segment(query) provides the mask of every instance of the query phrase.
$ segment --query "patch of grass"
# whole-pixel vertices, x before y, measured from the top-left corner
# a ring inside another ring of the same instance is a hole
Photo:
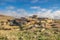
[[[41,32],[41,31],[36,29],[35,31],[31,31],[31,30],[18,31],[18,30],[10,30],[10,31],[8,31],[6,30],[4,31],[4,30],[0,30],[0,38],[2,38],[1,40],[60,40],[60,32],[59,31],[56,31],[58,28],[55,29],[54,28],[46,29],[44,31]],[[56,34],[54,33],[55,31],[58,32]],[[60,28],[59,28],[60,29]]]

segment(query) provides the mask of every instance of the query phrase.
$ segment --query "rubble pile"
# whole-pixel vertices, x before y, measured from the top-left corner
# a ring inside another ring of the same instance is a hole
[[[9,20],[10,24],[10,26],[18,26],[22,28],[22,27],[30,29],[35,27],[36,28],[51,28],[51,24],[53,23],[53,19],[45,18],[41,18],[36,15],[32,15],[34,16],[24,17],[18,18],[11,20]]]

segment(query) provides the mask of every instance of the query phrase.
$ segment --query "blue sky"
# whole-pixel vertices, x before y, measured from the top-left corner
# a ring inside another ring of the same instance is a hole
[[[50,18],[50,16],[55,17],[57,16],[59,19],[60,15],[60,0],[0,0],[0,14],[5,14],[15,16],[22,16],[29,15],[38,14],[40,16],[46,15],[43,17],[45,17],[49,16]],[[59,16],[58,14],[59,12]],[[47,14],[48,14],[48,15],[47,16]]]
[[[59,9],[60,5],[60,0],[0,0],[0,10],[3,9],[4,11],[5,7],[9,6],[13,6],[17,8],[23,8],[27,10],[30,10],[28,9],[32,6],[38,6],[42,8],[52,9],[54,7],[58,7],[59,10],[60,8]]]

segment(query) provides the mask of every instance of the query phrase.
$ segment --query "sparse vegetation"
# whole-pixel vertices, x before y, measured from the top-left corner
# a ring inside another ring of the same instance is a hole
[[[47,22],[48,19],[44,21],[44,20],[36,20],[37,18],[36,19],[34,18],[34,20],[32,21],[33,18],[32,19],[28,20],[28,22],[26,20],[21,21],[21,22],[23,22],[23,23],[21,23],[22,25],[19,24],[20,23],[20,19],[19,22],[16,21],[19,25],[17,25],[17,26],[15,25],[15,26],[11,26],[7,23],[7,25],[6,24],[5,25],[0,25],[0,40],[60,40],[60,28],[57,27],[56,24],[52,23],[52,25],[49,24],[50,21],[49,22]],[[46,23],[48,28],[46,28]],[[52,26],[49,28],[49,26]],[[39,21],[38,23],[37,21]],[[26,24],[25,22],[27,22]],[[58,22],[55,22],[58,23]],[[43,26],[45,26],[43,27]],[[36,16],[35,16],[36,17]],[[0,20],[1,21],[1,20]],[[23,21],[24,21],[24,22]],[[45,22],[46,21],[46,22]],[[54,24],[54,25],[53,25]]]
[[[40,32],[40,31],[36,29],[35,31],[28,30],[20,31],[14,30],[16,31],[12,30],[9,31],[7,30],[8,31],[0,30],[0,40],[60,40],[60,32],[54,30],[57,30],[55,29],[51,28],[53,29],[47,29],[43,31]],[[55,32],[56,32],[56,33],[55,34]]]

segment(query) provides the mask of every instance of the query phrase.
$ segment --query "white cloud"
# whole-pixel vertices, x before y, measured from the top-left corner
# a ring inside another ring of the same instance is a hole
[[[54,12],[53,13],[54,18],[59,19],[60,19],[60,10],[58,10]]]
[[[40,0],[31,0],[32,3],[35,3],[39,1]]]
[[[50,0],[40,0],[39,3],[45,3],[49,1]]]
[[[36,6],[36,7],[31,7],[32,9],[34,9],[34,10],[37,9],[37,11],[34,12],[34,13],[30,13],[25,10],[25,9],[16,9],[16,10],[13,10],[15,7],[8,7],[12,9],[6,9],[5,11],[0,11],[0,14],[4,14],[4,15],[10,15],[10,16],[14,16],[14,17],[21,17],[21,16],[24,16],[25,17],[25,16],[35,15],[35,14],[38,15],[39,17],[49,17],[50,18],[60,19],[60,10],[56,10],[56,11],[54,11],[52,9],[45,9],[45,8],[38,7]],[[6,11],[6,10],[8,10]],[[53,11],[53,12],[52,12]]]
[[[7,6],[6,9],[11,10],[16,8],[13,6]]]
[[[0,5],[6,5],[6,3],[2,2],[1,1]]]
[[[17,17],[21,17],[24,16],[24,17],[29,15],[26,14],[28,14],[26,10],[25,9],[15,9],[15,7],[11,6],[6,7],[6,10],[4,11],[0,11],[0,14],[11,16]],[[15,10],[13,10],[14,8]]]
[[[60,10],[54,11],[52,13],[52,10],[47,10],[49,11],[46,10],[45,12],[41,11],[34,13],[36,14],[40,17],[46,17],[56,19],[60,19]]]
[[[1,1],[8,2],[16,2],[18,0],[3,0]]]
[[[53,18],[60,19],[60,10],[53,11],[52,9],[47,9],[36,6],[35,7],[31,7],[31,9],[35,9],[38,10],[34,12],[33,15],[35,14],[39,16],[40,17],[46,17]]]
[[[49,1],[47,0],[31,0],[31,3],[38,3],[36,2],[41,3],[45,3]]]
[[[38,6],[34,6],[30,7],[30,9],[40,9],[40,7]]]

